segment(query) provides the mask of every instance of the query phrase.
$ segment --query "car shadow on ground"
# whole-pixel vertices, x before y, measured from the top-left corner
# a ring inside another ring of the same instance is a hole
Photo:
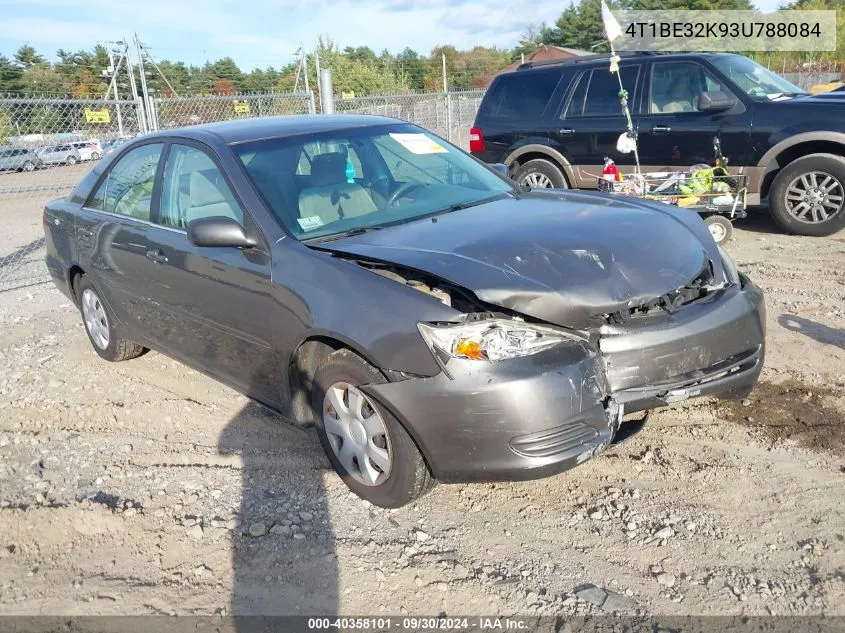
[[[323,481],[328,465],[313,431],[299,429],[258,404],[248,404],[230,420],[219,438],[218,447],[219,454],[240,456],[242,462],[241,499],[239,511],[240,525],[232,531],[233,581],[228,616],[234,616],[234,631],[246,632],[285,630],[285,624],[273,616],[334,615],[338,613],[338,571],[335,543]]]
[[[774,222],[770,214],[767,206],[752,206],[747,209],[748,214],[746,218],[737,220],[734,223],[735,227],[742,230],[757,233],[782,234],[783,232]]]
[[[803,317],[791,314],[783,314],[778,317],[778,322],[783,328],[803,335],[813,339],[820,343],[837,347],[845,351],[845,330],[828,326]]]

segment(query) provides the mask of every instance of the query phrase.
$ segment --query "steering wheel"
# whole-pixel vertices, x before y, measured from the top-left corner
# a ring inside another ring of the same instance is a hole
[[[392,206],[397,200],[410,191],[423,186],[423,183],[417,182],[409,182],[402,185],[390,196],[384,206]]]

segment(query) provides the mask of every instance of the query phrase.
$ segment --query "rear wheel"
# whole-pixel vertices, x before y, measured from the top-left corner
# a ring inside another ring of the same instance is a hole
[[[333,467],[352,492],[375,505],[388,508],[400,507],[421,496],[433,486],[434,481],[422,456],[413,440],[398,421],[361,389],[361,385],[385,383],[385,379],[379,371],[350,350],[342,349],[330,354],[317,369],[313,380],[312,407],[320,441]]]
[[[138,357],[145,351],[143,347],[131,341],[121,338],[115,327],[115,321],[111,312],[101,298],[98,291],[88,277],[84,275],[77,280],[75,287],[77,300],[89,340],[97,353],[106,360],[114,362],[127,360]]]
[[[91,160],[99,160],[100,156],[100,154],[96,151],[91,154]]]
[[[22,165],[22,170],[25,172],[30,172],[34,171],[35,167],[35,164],[31,161],[27,161]]]
[[[564,175],[558,167],[550,161],[543,159],[533,159],[520,166],[516,174],[515,180],[519,183],[532,189],[553,188],[563,189],[568,188],[567,182]]]
[[[845,227],[845,212],[842,207],[845,202],[845,158],[830,154],[813,154],[795,160],[782,169],[773,182],[769,195],[770,211],[776,223],[784,230],[793,234],[811,236],[825,236],[833,234]]]
[[[732,233],[732,223],[726,217],[719,215],[709,215],[704,221],[717,244],[721,244],[731,239]]]

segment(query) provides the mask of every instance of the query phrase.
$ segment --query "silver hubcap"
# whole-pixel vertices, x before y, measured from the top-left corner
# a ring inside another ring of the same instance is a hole
[[[787,188],[785,202],[788,212],[796,219],[802,222],[813,224],[827,221],[841,210],[843,202],[843,186],[835,177],[824,172],[813,171],[802,175],[794,179]]]
[[[376,408],[367,396],[356,387],[348,383],[338,382],[331,386],[326,393],[323,406],[323,422],[332,450],[345,470],[357,481],[368,486],[378,486],[391,474],[392,452],[388,433],[385,424]]]
[[[724,227],[720,224],[716,223],[712,223],[708,225],[708,226],[712,236],[717,243],[719,243],[725,239],[726,235],[726,231]]]
[[[82,295],[82,312],[86,328],[93,342],[99,349],[104,350],[109,346],[109,327],[107,317],[102,303],[94,291],[85,288]]]
[[[539,172],[534,172],[524,176],[522,179],[521,184],[525,185],[531,188],[553,188],[553,183],[549,177]]]

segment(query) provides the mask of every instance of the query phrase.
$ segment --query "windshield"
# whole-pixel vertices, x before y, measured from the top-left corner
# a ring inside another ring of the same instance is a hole
[[[514,193],[513,186],[460,150],[430,133],[410,124],[392,125],[335,130],[330,132],[262,140],[236,145],[233,149],[264,199],[284,227],[297,239],[307,240],[403,223],[437,213],[455,210]]]
[[[773,72],[745,57],[736,55],[715,56],[711,61],[714,65],[750,97],[755,100],[762,101],[798,95],[806,94],[806,92]]]

